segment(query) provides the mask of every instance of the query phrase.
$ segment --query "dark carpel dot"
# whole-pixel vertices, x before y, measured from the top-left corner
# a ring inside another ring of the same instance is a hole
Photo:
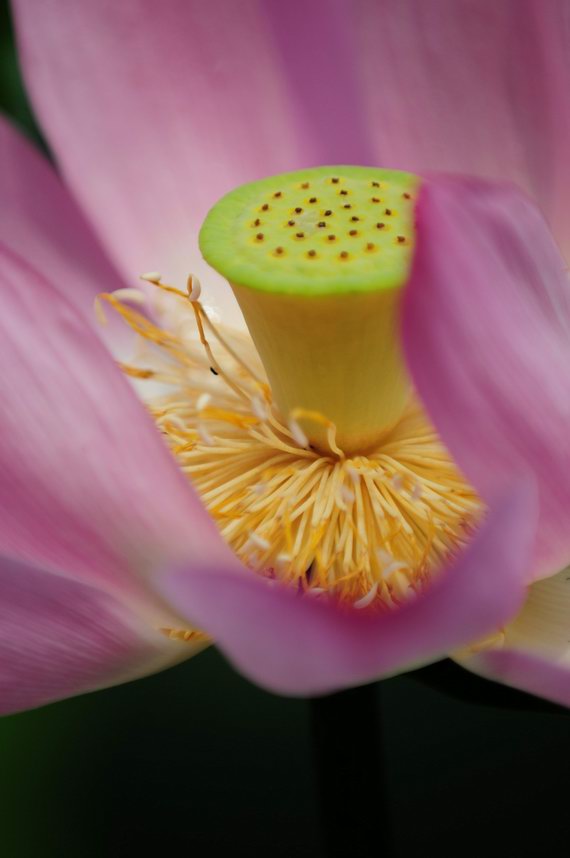
[[[320,228],[325,228],[327,224],[323,220],[316,225]]]
[[[303,239],[304,237],[304,233],[302,232],[298,232],[300,233],[296,233],[296,238]]]
[[[385,224],[382,222],[380,222],[376,224],[376,228],[379,229],[383,229],[385,228]]]
[[[311,197],[308,202],[313,204],[317,202],[318,201],[316,197]]]
[[[254,222],[254,226],[258,227],[261,223],[260,219],[258,217]]]
[[[282,196],[282,192],[280,191],[276,192],[273,195],[274,198],[280,198]]]
[[[307,252],[307,256],[311,258],[317,257],[316,256],[316,251],[314,250],[310,250]]]
[[[348,195],[348,191],[343,189],[344,190],[339,191],[339,195],[343,195],[344,196]]]
[[[295,225],[295,221],[293,220],[289,220],[287,223],[288,226],[293,226]]]
[[[351,209],[352,207],[352,205],[350,204],[344,204],[343,207],[345,209]]]
[[[263,204],[261,208],[262,211],[266,211],[269,210],[269,205],[267,204]]]
[[[258,241],[262,241],[264,238],[264,237],[263,233],[258,233],[257,235],[256,233],[256,238]]]
[[[350,236],[354,236],[358,235],[358,231],[354,229],[352,230],[350,230],[349,233]]]
[[[329,209],[324,212],[325,217],[326,216],[331,216],[333,214],[332,210]]]
[[[352,216],[351,219],[352,222],[358,222],[360,220],[359,217],[355,216]]]
[[[392,215],[392,210],[388,208],[386,208],[384,213],[389,216]]]
[[[328,235],[328,240],[330,241],[334,241],[336,238],[336,236],[332,234]]]
[[[335,177],[330,179],[333,184],[338,184],[339,182],[339,178]]]
[[[302,213],[303,209],[300,207],[296,207],[294,211],[298,214]]]

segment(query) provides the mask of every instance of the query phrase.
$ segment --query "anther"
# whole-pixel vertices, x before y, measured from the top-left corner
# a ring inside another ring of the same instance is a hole
[[[318,201],[316,197],[312,197],[309,199],[309,203],[316,203]]]
[[[141,306],[145,305],[147,301],[147,296],[144,291],[136,287],[124,287],[114,290],[111,294],[113,297],[121,302],[126,301],[137,304]]]
[[[280,198],[282,196],[282,192],[278,191],[273,194],[274,198]]]
[[[404,199],[411,199],[411,195],[409,193],[405,192],[402,195]]]
[[[192,302],[196,302],[199,300],[201,293],[201,284],[199,280],[196,276],[191,274],[187,280],[187,289],[189,300]]]
[[[328,240],[330,241],[334,241],[336,238],[336,236],[332,234],[328,235]]]
[[[254,546],[262,550],[268,550],[271,546],[269,541],[253,531],[250,531],[248,541]]]
[[[376,181],[372,181],[371,184],[372,187],[380,187],[380,183]]]
[[[348,258],[349,255],[348,252],[344,251],[342,251],[339,255],[340,258],[344,260]]]
[[[304,237],[304,233],[302,232],[298,232],[300,233],[296,233],[296,238],[303,239]]]
[[[355,216],[352,216],[351,219],[352,222],[358,222],[360,220],[359,217]]]
[[[376,204],[381,202],[380,198],[372,197],[371,200],[371,202]]]
[[[284,248],[280,246],[279,246],[275,248],[275,254],[278,255],[283,255],[284,251]]]
[[[401,235],[398,235],[397,238],[398,243],[404,243],[406,239],[405,240],[405,236]]]
[[[256,235],[256,240],[261,241],[265,238],[264,237],[263,233],[259,233],[257,234]]]
[[[162,275],[158,272],[149,272],[144,274],[140,275],[140,279],[149,282],[153,283],[157,283],[161,281]]]
[[[204,425],[199,423],[197,427],[197,431],[200,439],[205,445],[209,446],[213,446],[215,442],[214,439]]]
[[[323,228],[326,227],[326,222],[322,221],[317,224],[317,225],[319,228]]]
[[[339,195],[343,195],[344,196],[348,195],[348,191],[343,189],[344,190],[339,191]]]
[[[372,243],[367,243],[366,248],[367,251],[371,251],[375,249],[375,245]]]
[[[210,366],[210,371],[214,376],[218,376],[219,374],[217,370],[213,367]]]
[[[204,392],[198,398],[196,402],[196,410],[200,411],[204,410],[210,403],[212,398],[210,393]]]
[[[360,610],[369,607],[377,596],[378,588],[378,582],[375,582],[371,588],[364,596],[357,600],[353,602],[353,607],[358,610]]]
[[[256,417],[263,421],[267,419],[268,415],[268,409],[266,403],[260,396],[256,395],[251,398],[251,404],[252,410]]]
[[[301,184],[301,188],[303,189],[307,189],[310,187],[310,183],[309,182],[305,182]]]
[[[379,222],[376,224],[376,228],[379,229],[383,229],[385,228],[385,224],[383,222]]]
[[[300,207],[296,207],[294,211],[298,214],[302,213],[303,209]]]
[[[262,211],[266,211],[269,210],[269,205],[267,204],[263,204],[261,208]]]
[[[334,184],[338,184],[340,179],[335,177],[331,179],[331,182]]]
[[[258,217],[254,222],[254,226],[258,227],[261,223],[261,221]]]
[[[352,236],[354,236],[358,235],[358,231],[354,229],[353,229],[349,231],[349,235]]]
[[[309,447],[309,441],[298,422],[294,419],[290,418],[288,423],[289,429],[294,440],[300,447],[307,448]]]
[[[307,256],[311,258],[314,258],[316,255],[316,251],[314,250],[310,250],[307,252]]]
[[[392,215],[392,210],[388,208],[385,209],[385,214],[389,216]]]
[[[295,221],[293,220],[289,220],[287,224],[289,226],[293,226],[295,225]]]
[[[350,204],[344,204],[343,207],[345,209],[351,209],[352,207],[352,205]]]
[[[332,210],[329,209],[324,212],[325,217],[326,216],[331,216],[333,214]]]

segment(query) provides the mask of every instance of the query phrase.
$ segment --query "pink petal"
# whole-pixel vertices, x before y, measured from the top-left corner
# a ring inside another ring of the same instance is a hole
[[[505,638],[501,648],[464,653],[457,657],[457,661],[474,672],[570,707],[570,637],[568,631],[570,627],[570,570],[566,569],[555,576],[533,583],[521,613],[505,628]]]
[[[357,47],[351,14],[354,8],[343,0],[312,0],[308,3],[295,0],[286,3],[270,2],[262,5],[270,26],[273,44],[283,68],[283,72],[291,99],[289,121],[294,124],[303,146],[304,164],[361,164],[374,163],[376,154],[365,108],[364,93],[359,75]]]
[[[5,120],[0,117],[0,194],[2,201],[0,212],[0,238],[7,247],[30,262],[38,271],[44,271],[54,285],[81,312],[92,318],[94,297],[101,291],[111,291],[124,285],[109,262],[79,208],[45,157],[37,150]]]
[[[311,141],[302,138],[295,126],[281,61],[272,45],[272,31],[258,0],[172,0],[157,12],[156,4],[143,0],[123,0],[119,3],[80,3],[69,0],[48,0],[41,4],[20,0],[15,7],[24,71],[44,131],[69,182],[92,219],[110,252],[128,278],[154,269],[181,283],[190,269],[201,275],[203,264],[196,244],[197,231],[208,209],[218,197],[239,183],[305,164],[313,151]],[[233,299],[230,288],[206,267],[207,301],[228,311]]]
[[[180,612],[211,633],[227,657],[252,680],[280,694],[310,694],[327,692],[395,673],[442,657],[446,652],[501,625],[518,610],[524,598],[524,581],[527,576],[536,518],[536,505],[532,484],[525,483],[512,490],[494,507],[470,546],[431,588],[397,611],[376,617],[340,610],[330,605],[249,575],[198,571],[179,568],[155,579],[162,592]]]
[[[511,180],[526,189],[542,207],[559,241],[570,254],[570,160],[567,155],[570,150],[570,68],[568,4],[565,0],[439,0],[435,3],[424,0],[363,0],[348,5],[357,31],[356,42],[361,63],[362,86],[368,109],[378,163],[417,171],[438,170]]]
[[[156,671],[192,654],[191,646],[178,644],[145,626],[140,618],[111,596],[92,587],[11,559],[0,558],[0,715],[38,706],[62,698],[125,681]]]
[[[404,300],[403,333],[408,363],[419,393],[437,428],[464,473],[486,500],[517,475],[531,470],[539,486],[540,520],[533,574],[551,574],[570,560],[570,443],[570,288],[563,262],[537,210],[515,189],[459,178],[429,182],[424,188],[418,206],[418,241],[413,274]]]
[[[208,568],[210,563],[235,562],[132,390],[88,325],[43,278],[9,252],[0,250],[0,288],[2,296],[0,319],[0,506],[0,551],[56,570],[115,587],[134,586],[134,569],[144,570],[165,557],[188,555],[191,561]]]

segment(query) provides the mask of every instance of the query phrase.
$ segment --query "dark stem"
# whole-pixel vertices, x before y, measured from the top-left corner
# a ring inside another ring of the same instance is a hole
[[[357,856],[364,858],[368,856],[387,858],[391,854],[388,804],[384,786],[385,772],[379,703],[379,685],[368,685],[311,700],[311,725],[323,837],[326,858]]]

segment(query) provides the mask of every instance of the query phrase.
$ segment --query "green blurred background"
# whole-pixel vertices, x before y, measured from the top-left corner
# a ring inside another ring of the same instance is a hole
[[[267,695],[237,675],[213,648],[189,663],[145,680],[0,720],[0,857],[9,858],[61,858],[67,856],[187,855],[215,849],[236,856],[321,856],[316,780],[312,757],[310,703]],[[395,838],[391,854],[400,857],[437,854],[531,856],[548,855],[570,841],[570,826],[567,799],[570,770],[570,721],[565,713],[473,678],[448,663],[387,681],[376,689],[382,720],[383,775],[387,794],[376,810],[379,832],[390,819]],[[7,6],[0,3],[0,107],[40,144],[18,69]],[[353,749],[356,758],[369,752],[374,738],[353,727],[331,742],[331,755],[342,745]],[[347,813],[340,787],[333,812]],[[354,810],[346,823],[358,827],[364,822]]]

